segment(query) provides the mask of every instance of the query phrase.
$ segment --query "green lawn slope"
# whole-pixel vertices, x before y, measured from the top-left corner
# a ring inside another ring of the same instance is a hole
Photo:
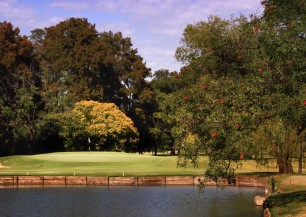
[[[177,168],[176,162],[178,157],[174,156],[153,156],[149,154],[135,154],[112,152],[62,152],[60,153],[56,153],[33,155],[12,156],[4,157],[0,157],[1,168],[0,169],[0,175],[83,175],[106,176],[123,176],[123,172],[125,176],[178,175],[203,175],[207,162],[207,157],[200,158],[200,166],[196,168],[191,166],[186,168]]]
[[[208,162],[208,158],[202,155],[199,160],[199,167],[192,167],[191,165],[186,168],[178,168],[176,163],[177,161],[177,156],[163,155],[154,156],[149,153],[142,154],[115,152],[60,152],[58,153],[53,153],[33,155],[24,155],[0,157],[0,175],[74,175],[97,176],[122,176],[124,172],[124,176],[140,176],[175,175],[203,175],[207,167]],[[269,176],[278,172],[274,162],[267,166],[258,166],[254,160],[243,160],[234,165],[237,175],[260,175]],[[294,161],[294,169],[297,170],[297,163]]]
[[[275,176],[276,184],[275,183],[276,192],[270,196],[267,200],[268,206],[272,215],[273,216],[292,217],[290,216],[301,217],[306,217],[306,175],[282,175],[280,176]]]

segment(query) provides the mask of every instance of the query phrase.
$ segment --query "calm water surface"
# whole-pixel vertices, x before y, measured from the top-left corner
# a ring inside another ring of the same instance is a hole
[[[199,193],[194,187],[190,186],[171,187],[167,186],[151,187],[66,187],[24,188],[4,188],[0,189],[0,217],[7,217],[78,217],[162,217],[196,217],[200,216],[207,217],[259,217],[262,213],[262,209],[254,205],[253,200],[256,195],[264,193],[262,189],[254,188],[248,188],[228,187],[223,190],[212,187],[207,187],[204,193]]]

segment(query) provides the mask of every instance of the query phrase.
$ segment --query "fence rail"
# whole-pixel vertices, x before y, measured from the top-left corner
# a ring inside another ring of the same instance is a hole
[[[16,187],[21,186],[49,186],[53,185],[62,186],[74,185],[95,186],[93,185],[100,186],[159,186],[166,185],[164,186],[173,185],[198,185],[200,181],[203,181],[204,177],[198,176],[155,176],[133,177],[118,177],[96,176],[0,176],[0,187],[5,186],[12,186]],[[264,187],[266,187],[268,183],[268,178],[264,177],[256,177],[240,176],[236,178],[236,186]],[[212,181],[209,181],[204,184],[210,186],[216,185],[216,183]]]

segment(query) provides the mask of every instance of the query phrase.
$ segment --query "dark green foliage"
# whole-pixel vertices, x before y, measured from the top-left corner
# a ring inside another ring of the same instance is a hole
[[[43,103],[39,92],[41,87],[41,80],[38,74],[38,64],[35,58],[31,42],[25,37],[20,36],[18,28],[13,28],[12,23],[4,22],[0,24],[0,78],[0,104],[1,108],[0,113],[1,122],[0,149],[2,154],[11,153],[9,154],[24,153],[31,153],[33,146],[39,135],[39,127],[36,122],[40,112],[43,108]]]
[[[169,70],[162,69],[155,72],[153,80],[151,82],[152,87],[154,91],[155,99],[155,105],[153,109],[154,113],[153,118],[153,126],[150,130],[152,135],[154,138],[155,147],[154,145],[155,155],[157,152],[157,148],[161,151],[171,151],[171,154],[175,154],[175,150],[174,137],[172,129],[175,125],[175,113],[176,105],[177,101],[174,95],[179,89],[183,87],[183,85],[179,75],[177,72],[169,72]]]
[[[280,173],[292,173],[291,159],[294,153],[302,153],[305,136],[305,84],[305,24],[304,1],[294,1],[284,4],[280,1],[264,1],[265,9],[263,16],[251,16],[252,20],[243,17],[227,20],[223,20],[217,17],[210,17],[207,22],[200,22],[186,27],[182,40],[182,46],[177,49],[176,58],[188,65],[182,69],[180,76],[185,87],[170,95],[176,99],[172,111],[175,115],[172,131],[178,148],[184,148],[184,141],[190,133],[199,137],[199,144],[195,144],[193,149],[189,149],[189,154],[182,153],[182,156],[194,162],[192,155],[196,158],[197,152],[209,154],[211,164],[206,174],[211,179],[232,177],[234,172],[231,163],[242,159],[247,156],[253,156],[260,160],[267,155],[271,155],[275,157],[278,164]],[[297,16],[284,16],[284,12],[292,14],[297,13]]]
[[[51,101],[52,103],[54,98],[58,98],[58,104],[62,106],[70,106],[75,102],[86,99],[102,100],[103,96],[102,80],[99,77],[99,65],[102,63],[109,52],[107,46],[98,39],[98,35],[94,25],[88,23],[87,19],[81,19],[71,18],[56,25],[45,29],[45,37],[42,44],[43,54],[45,61],[44,71],[44,76],[46,92],[51,96]]]
[[[95,100],[101,102],[113,102],[130,117],[131,117],[140,133],[141,144],[148,143],[150,119],[151,112],[150,107],[153,97],[153,93],[145,80],[146,77],[150,76],[150,72],[143,62],[143,60],[138,54],[136,49],[132,48],[132,44],[130,38],[124,38],[121,33],[104,32],[99,33],[95,30],[95,26],[91,24],[85,19],[71,18],[52,27],[46,28],[46,34],[43,44],[43,52],[47,66],[44,74],[49,82],[45,82],[46,92],[46,98],[48,98],[48,105],[52,105],[56,104],[63,108],[71,107],[72,104],[81,100]],[[54,111],[58,110],[53,108]]]
[[[19,36],[19,29],[6,22],[1,23],[0,30],[0,65],[1,81],[0,86],[1,102],[1,136],[1,149],[5,153],[33,153],[39,150],[43,151],[62,150],[63,144],[58,135],[59,127],[55,117],[69,110],[74,103],[83,100],[95,100],[99,102],[113,102],[133,120],[140,133],[141,142],[139,146],[139,150],[149,147],[151,138],[149,131],[152,113],[151,105],[153,101],[153,91],[145,80],[150,74],[150,70],[145,65],[142,58],[138,54],[137,49],[132,48],[131,38],[123,38],[121,33],[104,32],[98,33],[93,24],[89,23],[87,19],[70,18],[58,24],[44,29],[36,29],[31,32],[30,38]],[[38,141],[46,145],[37,146]],[[52,144],[53,139],[57,144]]]

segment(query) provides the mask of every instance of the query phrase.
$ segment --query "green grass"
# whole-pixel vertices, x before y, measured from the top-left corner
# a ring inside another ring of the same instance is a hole
[[[276,216],[291,217],[291,216],[304,217],[306,216],[306,175],[276,175],[274,177],[277,182],[275,183],[276,193],[274,193],[268,197],[268,205],[270,209],[272,216]],[[271,188],[271,182],[269,182],[270,186]]]
[[[16,156],[0,157],[0,175],[72,175],[111,176],[122,176],[124,172],[124,176],[143,176],[166,175],[203,175],[207,167],[208,162],[208,158],[204,156],[200,157],[199,167],[195,168],[191,166],[184,168],[176,168],[177,156],[165,155],[153,156],[149,153],[143,154],[136,154],[117,152],[87,152],[61,152],[59,153],[54,153],[34,155],[22,155]],[[235,165],[237,175],[271,176],[277,173],[277,169],[273,163],[267,166],[258,166],[254,160],[244,160]]]
[[[272,216],[299,216],[306,213],[306,190],[300,190],[301,191],[297,191],[279,194],[275,194],[271,195],[268,199],[268,203],[271,211]],[[305,189],[305,185],[304,188]]]
[[[187,175],[203,175],[208,165],[208,158],[204,156],[200,157],[199,167],[177,168],[176,164],[177,160],[177,156],[162,155],[156,156],[149,154],[134,154],[114,152],[62,152],[58,153],[54,153],[34,155],[27,155],[0,157],[0,175],[74,175],[97,176],[123,176],[123,172],[125,176],[143,176],[178,175],[182,176]],[[269,199],[269,203],[273,216],[277,216],[280,209],[280,216],[302,216],[301,213],[306,213],[306,180],[305,176],[277,176],[278,169],[276,167],[275,162],[271,162],[268,166],[258,166],[254,160],[244,160],[239,162],[235,166],[237,175],[260,176],[270,177],[273,175],[278,181],[276,184],[277,189],[282,189],[283,193],[279,194],[273,194]],[[293,162],[294,171],[297,171],[297,162]]]
[[[33,155],[11,156],[7,157],[0,157],[0,163],[5,167],[0,169],[0,175],[75,175],[116,176],[123,176],[123,172],[125,176],[178,175],[203,175],[208,161],[206,157],[202,157],[200,160],[200,166],[196,168],[191,166],[186,168],[177,168],[176,164],[177,158],[176,156],[154,156],[147,154],[140,155],[138,154],[133,154],[113,152],[86,152],[60,152],[62,153],[57,153]]]

